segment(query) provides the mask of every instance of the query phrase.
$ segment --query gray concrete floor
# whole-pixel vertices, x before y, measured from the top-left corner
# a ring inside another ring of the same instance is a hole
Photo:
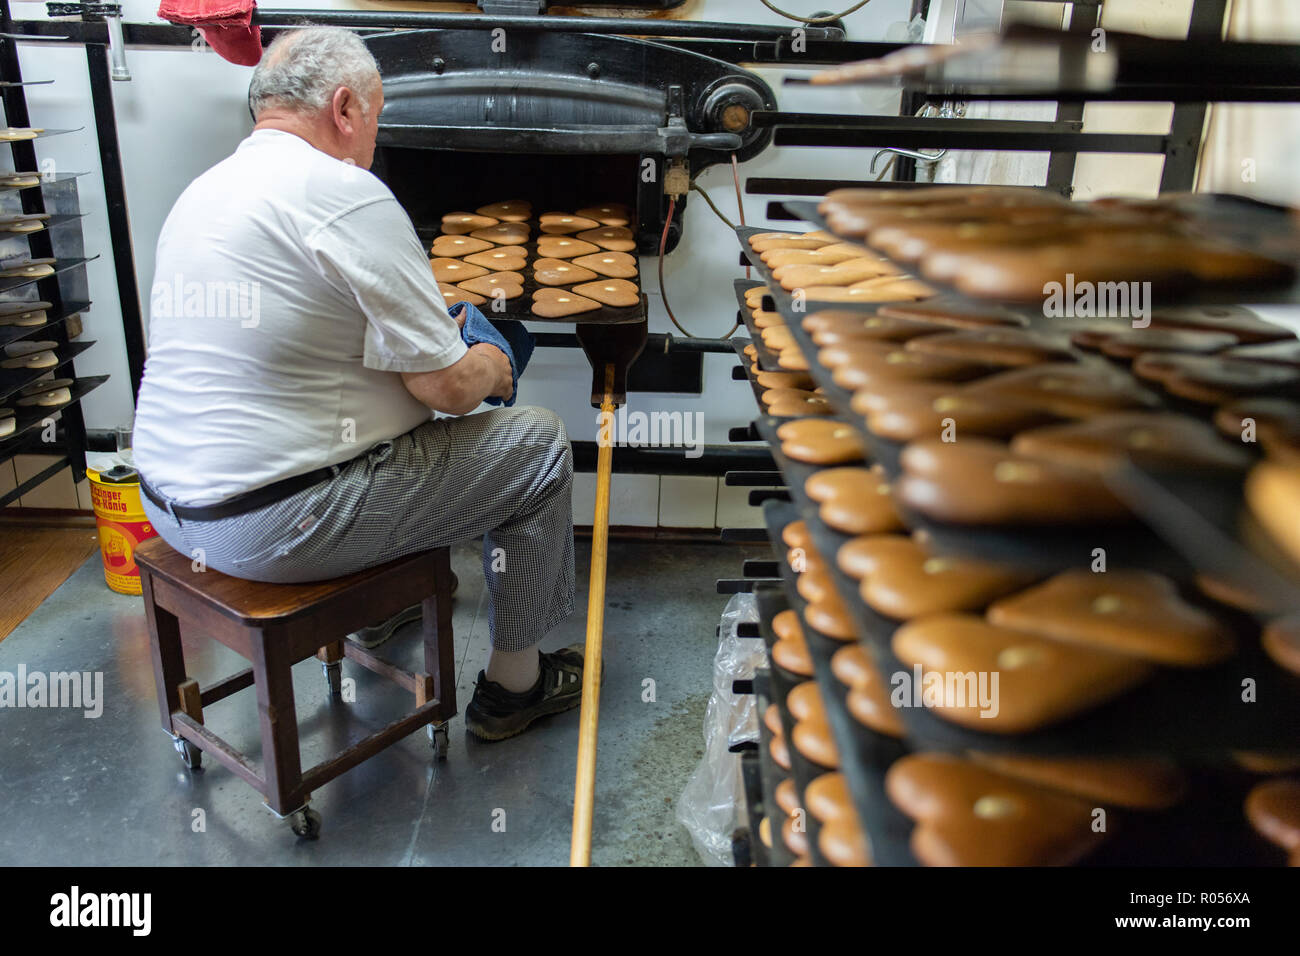
[[[160,727],[141,599],[108,591],[96,555],[0,644],[0,672],[101,671],[105,706],[98,720],[71,709],[0,709],[0,865],[352,865],[567,865],[579,711],[548,718],[517,738],[489,745],[465,734],[462,717],[453,722],[449,760],[437,763],[421,730],[317,791],[311,801],[325,821],[319,842],[298,841],[262,804],[254,790],[211,759],[196,775],[187,771]],[[702,724],[723,597],[714,593],[714,578],[735,576],[752,549],[710,544],[616,541],[611,544],[605,631],[606,680],[602,695],[593,863],[597,865],[699,865],[699,859],[675,816],[675,802],[703,750]],[[356,679],[356,702],[330,706],[318,662],[309,659],[294,669],[304,767],[313,764],[398,717],[410,704],[405,692],[345,661],[344,676]],[[486,597],[475,543],[455,548],[452,561],[461,581],[454,617],[461,711],[488,653]],[[256,760],[259,752],[255,701],[250,688],[206,710],[206,723]],[[246,666],[238,656],[201,637],[185,636],[188,671],[204,685]],[[541,645],[547,650],[584,640],[588,544],[578,541],[579,610]],[[410,625],[380,649],[386,658],[416,669],[421,658],[418,631]],[[642,702],[645,678],[655,681],[655,702]]]

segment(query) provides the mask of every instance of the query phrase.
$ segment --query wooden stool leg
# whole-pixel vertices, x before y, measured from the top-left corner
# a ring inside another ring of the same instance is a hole
[[[435,573],[435,593],[423,601],[423,631],[425,672],[433,677],[437,695],[441,705],[438,720],[445,721],[456,715],[457,711],[452,611],[450,549],[442,548],[434,553]]]
[[[327,684],[331,700],[340,700],[342,695],[341,686],[341,662],[344,657],[343,641],[337,641],[320,648],[315,655],[322,662],[322,668]]]
[[[201,692],[199,683],[193,679],[186,679],[178,686],[179,709],[198,724],[203,724]],[[188,739],[182,739],[177,742],[177,747],[187,768],[194,771],[202,769],[202,750]]]
[[[457,713],[452,620],[450,549],[442,548],[433,554],[435,581],[434,594],[422,601],[422,627],[424,650],[425,673],[429,675],[425,686],[417,689],[417,706],[426,702],[431,694],[435,694],[439,702],[436,718],[427,729],[439,760],[446,759],[449,748],[449,721]]]
[[[150,638],[150,647],[162,726],[169,733],[175,736],[176,732],[173,726],[172,713],[180,709],[178,686],[186,680],[185,668],[178,617],[154,603],[152,589],[152,575],[142,569],[141,579],[143,595]]]
[[[302,774],[290,660],[285,650],[289,642],[278,628],[250,629],[252,657],[258,703],[267,804],[278,814],[285,815],[300,808],[309,795],[302,793]]]

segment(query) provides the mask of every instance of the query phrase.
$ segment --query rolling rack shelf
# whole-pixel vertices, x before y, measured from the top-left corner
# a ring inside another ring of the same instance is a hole
[[[68,320],[91,306],[86,293],[85,264],[98,256],[84,256],[80,228],[81,210],[65,208],[76,196],[75,182],[81,173],[50,175],[29,173],[40,181],[29,185],[0,185],[0,199],[6,206],[0,217],[17,214],[42,218],[39,230],[0,232],[0,242],[16,244],[26,239],[25,259],[52,260],[50,274],[36,277],[0,277],[0,304],[30,303],[32,310],[45,311],[45,321],[37,326],[0,325],[0,353],[22,342],[51,341],[56,364],[40,369],[0,369],[0,406],[13,410],[14,431],[0,440],[0,463],[25,453],[52,457],[54,461],[0,497],[0,507],[16,500],[62,470],[70,467],[74,484],[85,476],[86,433],[80,400],[107,380],[107,376],[78,377],[74,361],[96,343],[70,339]],[[3,19],[0,41],[0,96],[3,102],[6,128],[32,128],[24,90],[27,85],[44,85],[53,81],[23,81],[8,2],[0,3]],[[8,140],[15,172],[39,170],[36,142],[74,130],[44,129],[31,138]],[[69,380],[69,400],[56,405],[33,405],[24,400],[23,391],[46,379]],[[18,198],[18,208],[13,208],[12,194]],[[4,258],[18,262],[12,252]]]
[[[1258,626],[1282,610],[1300,610],[1300,567],[1273,549],[1262,548],[1243,514],[1240,480],[1206,481],[1132,461],[1109,478],[1112,489],[1140,520],[1129,528],[1088,532],[1088,541],[1105,536],[1115,564],[1157,569],[1187,588],[1201,574],[1238,575],[1273,603],[1256,613],[1214,606],[1237,640],[1238,655],[1203,672],[1162,668],[1143,687],[1041,731],[1011,736],[981,733],[944,721],[925,708],[900,708],[903,738],[884,737],[855,720],[845,707],[846,688],[830,670],[830,657],[847,643],[810,628],[781,537],[786,524],[802,519],[863,646],[888,688],[892,677],[911,674],[892,652],[890,637],[899,624],[872,609],[833,558],[849,536],[826,525],[803,489],[816,467],[786,458],[774,431],[784,420],[766,415],[746,344],[760,369],[780,369],[750,317],[744,293],[765,285],[760,308],[781,315],[833,417],[861,433],[868,463],[880,464],[888,481],[899,476],[902,444],[874,434],[850,404],[852,393],[835,382],[800,320],[820,308],[871,314],[884,304],[807,303],[801,312],[748,244],[761,229],[740,227],[740,265],[752,268],[753,280],[735,280],[735,293],[751,342],[735,345],[740,365],[732,375],[753,389],[759,414],[750,426],[733,430],[733,441],[766,440],[777,471],[727,474],[728,484],[771,484],[780,490],[763,505],[773,562],[746,562],[744,579],[717,582],[720,590],[753,590],[759,606],[761,634],[771,649],[773,616],[788,609],[798,614],[854,809],[871,845],[875,865],[918,865],[910,844],[913,823],[885,796],[885,773],[896,759],[915,750],[960,753],[973,750],[1029,755],[1161,753],[1173,755],[1189,780],[1183,801],[1166,810],[1112,810],[1123,822],[1118,834],[1088,855],[1082,865],[1282,865],[1286,854],[1253,831],[1241,810],[1246,793],[1261,777],[1235,764],[1229,755],[1243,750],[1294,759],[1300,715],[1300,679],[1271,662],[1258,647]],[[923,74],[885,80],[916,102],[980,99],[1057,100],[1058,122],[1023,125],[999,121],[766,113],[754,119],[775,129],[775,145],[1053,150],[1053,170],[1045,188],[1071,193],[1059,159],[1095,149],[1165,154],[1161,192],[1189,191],[1205,102],[1300,101],[1300,47],[1222,42],[1223,2],[1202,0],[1194,6],[1189,41],[1159,41],[1108,33],[1115,68],[1107,85],[1085,84],[1065,68],[1088,35],[1013,27],[993,50],[955,57]],[[763,727],[757,752],[744,757],[752,765],[750,863],[787,866],[793,856],[783,844],[774,787],[789,776],[801,796],[811,778],[828,771],[807,762],[793,744],[785,695],[800,678],[771,663],[752,683],[761,708],[775,703],[790,753],[790,772],[770,759],[771,732]],[[1033,534],[945,526],[902,508],[906,528],[926,531],[930,552],[1025,564],[1048,575],[1081,564],[1078,542],[1048,532]],[[1272,252],[1300,265],[1291,211],[1234,197],[1195,196],[1187,202],[1239,243],[1259,249],[1258,236],[1269,233]],[[1176,103],[1171,133],[1152,136],[1081,133],[1065,112],[1086,100],[1168,100]],[[751,178],[745,192],[773,197],[768,218],[825,229],[816,200],[834,188],[929,188],[921,182]],[[1061,72],[1020,86],[992,71],[1027,43],[1058,49]],[[1258,675],[1269,683],[1270,708],[1250,711],[1228,705],[1243,673]],[[1049,328],[1040,307],[978,301],[1025,317],[1031,330]],[[1249,298],[1249,302],[1300,302],[1296,286]],[[817,821],[809,815],[808,858],[814,866],[826,864],[817,844]],[[1221,296],[1187,295],[1177,302],[1240,302],[1240,292]],[[1265,58],[1259,72],[1234,67],[1253,55]],[[1103,357],[1084,354],[1080,361],[1117,368]],[[940,287],[943,298],[974,303]],[[978,85],[959,71],[981,72]],[[1166,398],[1162,408],[1186,411]]]
[[[884,676],[908,671],[889,651],[889,636],[897,625],[864,605],[856,583],[839,571],[832,557],[849,537],[821,523],[816,505],[803,494],[804,483],[816,468],[785,458],[773,431],[783,420],[760,415],[750,429],[769,444],[789,501],[769,501],[764,508],[777,576],[768,562],[749,562],[745,570],[759,603],[761,635],[772,645],[771,618],[788,607],[799,615],[840,757],[838,771],[845,776],[856,812],[870,839],[875,865],[917,865],[909,844],[912,825],[885,796],[884,775],[894,760],[914,749],[947,751],[996,750],[1019,754],[1172,753],[1184,760],[1190,783],[1186,798],[1174,808],[1158,811],[1122,811],[1123,834],[1090,854],[1084,865],[1278,865],[1283,855],[1252,831],[1239,809],[1255,777],[1221,759],[1234,750],[1286,751],[1292,727],[1300,726],[1300,679],[1271,666],[1243,631],[1238,636],[1244,651],[1228,665],[1203,672],[1166,672],[1136,693],[1044,732],[1010,737],[977,734],[944,722],[922,708],[901,711],[907,736],[901,741],[882,736],[857,723],[843,706],[846,689],[830,671],[830,657],[846,643],[820,634],[803,619],[804,602],[796,587],[780,535],[790,520],[803,519],[831,571],[833,583],[855,623],[855,629]],[[758,753],[745,758],[758,769],[749,804],[754,832],[771,843],[753,844],[748,860],[780,866],[789,853],[780,842],[774,788],[786,775],[770,757],[771,732],[764,728]],[[776,703],[787,743],[791,738],[792,723],[784,696],[801,679],[772,665],[754,679],[760,709]],[[1267,676],[1273,707],[1244,715],[1212,705],[1232,695],[1241,672]],[[825,772],[789,745],[792,782],[801,795],[811,779]],[[808,855],[814,865],[826,864],[817,846],[818,823],[808,815]],[[813,370],[819,369],[814,347],[796,332],[796,340]],[[840,417],[869,435],[861,419],[846,408],[835,407]],[[1201,836],[1206,819],[1217,820],[1212,839]],[[749,475],[728,475],[728,483],[744,484]],[[738,582],[719,582],[719,589],[742,590]],[[738,297],[753,284],[737,280]],[[1038,560],[1043,555],[1029,553],[1022,560]],[[740,350],[747,380],[749,362]],[[770,472],[754,480],[773,481]]]

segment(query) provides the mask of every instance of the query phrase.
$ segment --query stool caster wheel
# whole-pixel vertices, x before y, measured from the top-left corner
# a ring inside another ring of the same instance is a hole
[[[180,755],[185,767],[191,771],[202,771],[202,751],[191,742],[178,736],[174,741],[174,747]]]
[[[318,839],[322,825],[322,818],[320,814],[308,807],[303,808],[289,815],[289,821],[292,832],[301,839],[312,840]]]
[[[428,732],[437,760],[442,761],[447,759],[449,747],[449,721],[441,724],[428,724]]]
[[[322,668],[327,684],[329,694],[332,700],[338,700],[342,698],[341,681],[341,662],[336,662],[332,663],[322,663]]]

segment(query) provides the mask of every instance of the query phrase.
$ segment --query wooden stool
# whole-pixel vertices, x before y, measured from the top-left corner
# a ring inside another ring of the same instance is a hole
[[[204,751],[261,792],[269,809],[289,821],[296,835],[314,839],[320,831],[320,816],[307,805],[314,790],[426,724],[439,759],[446,759],[449,721],[457,713],[453,647],[450,553],[447,547],[422,552],[352,575],[312,584],[266,584],[234,578],[213,570],[196,571],[192,561],[158,537],[144,542],[134,551],[140,572],[162,723],[190,770],[199,770]],[[314,654],[321,660],[333,699],[341,697],[341,661],[345,657],[407,689],[415,695],[415,710],[304,773],[301,766],[291,667]],[[424,672],[412,673],[381,660],[345,636],[387,619],[418,601],[423,603]],[[260,718],[263,772],[259,773],[247,757],[203,725],[203,708],[250,686],[255,687]],[[202,689],[186,673],[181,641],[182,630],[206,634],[247,659],[253,666]]]

